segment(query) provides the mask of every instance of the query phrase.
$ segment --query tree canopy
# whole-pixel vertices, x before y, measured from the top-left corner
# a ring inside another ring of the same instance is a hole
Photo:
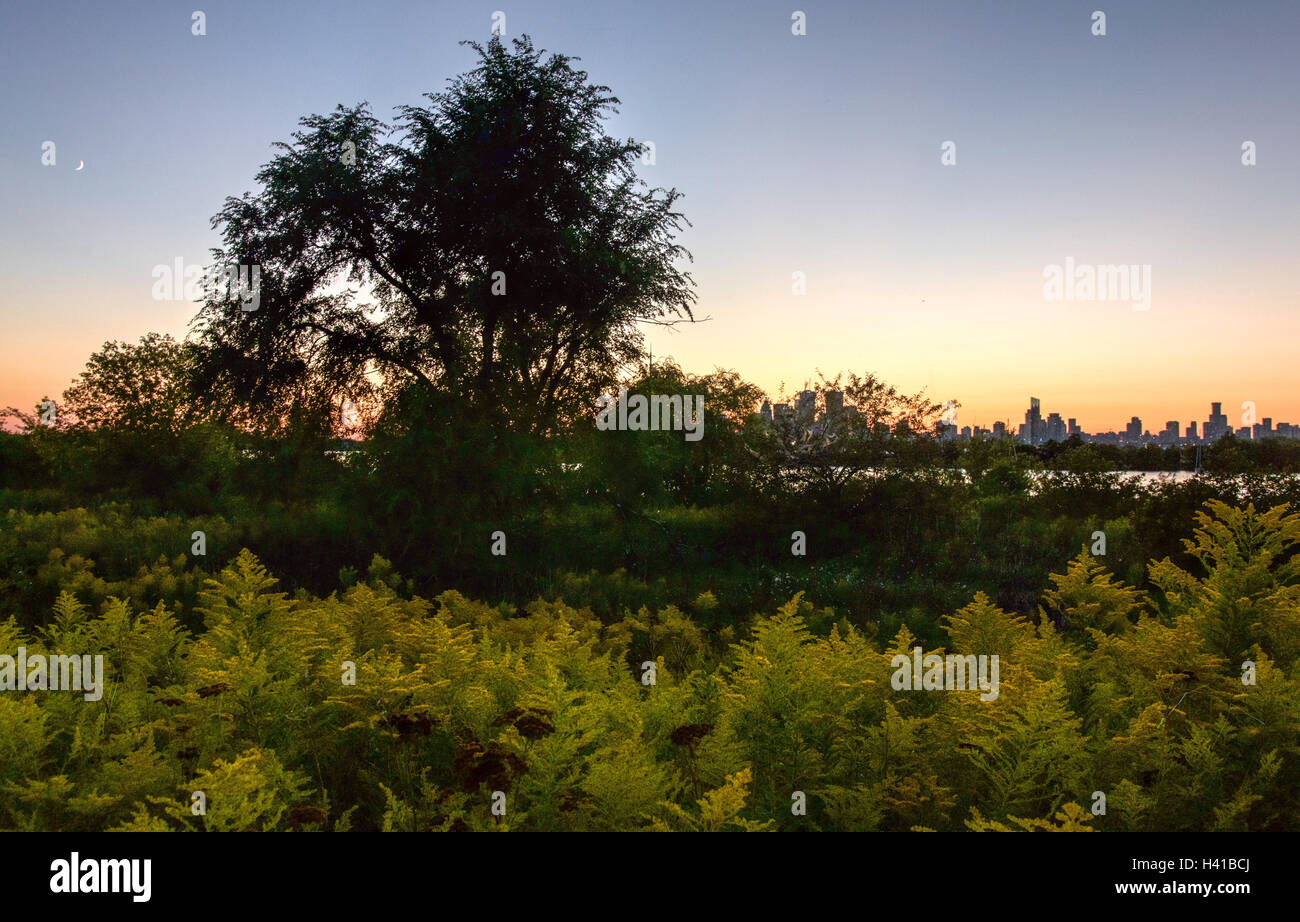
[[[88,358],[85,369],[63,394],[62,416],[69,424],[90,429],[132,429],[174,434],[199,421],[198,409],[189,385],[197,349],[191,344],[177,342],[166,334],[148,333],[136,344],[113,341],[105,343],[102,349]]]
[[[675,208],[677,190],[652,189],[633,172],[641,144],[607,135],[602,125],[619,101],[559,53],[544,57],[525,35],[509,51],[498,36],[485,46],[468,41],[479,55],[479,65],[419,106],[401,106],[392,127],[377,120],[366,103],[302,119],[301,128],[257,174],[260,191],[229,199],[213,220],[225,244],[212,252],[218,267],[260,266],[256,309],[213,287],[195,325],[206,356],[201,373],[210,397],[257,406],[267,419],[281,419],[298,403],[376,400],[413,385],[444,394],[462,411],[536,431],[573,416],[641,354],[641,322],[669,323],[693,319],[694,281],[677,263],[690,255],[673,239],[687,221]]]

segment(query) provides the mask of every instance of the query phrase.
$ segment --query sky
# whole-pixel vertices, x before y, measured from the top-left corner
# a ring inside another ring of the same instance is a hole
[[[227,196],[254,190],[253,176],[303,116],[366,100],[383,119],[475,64],[465,39],[487,41],[500,10],[507,38],[528,33],[539,48],[577,56],[593,81],[610,87],[622,103],[606,130],[654,143],[655,162],[637,168],[650,185],[679,189],[702,322],[647,331],[653,352],[697,373],[730,368],[774,395],[841,371],[870,372],[905,391],[960,401],[958,426],[1022,420],[1031,395],[1089,431],[1121,429],[1134,414],[1153,432],[1170,420],[1204,420],[1217,400],[1234,424],[1246,400],[1264,417],[1300,424],[1300,284],[1300,3],[1288,0],[1146,2],[990,0],[858,2],[372,2],[2,2],[0,6],[0,405],[29,409],[44,396],[57,397],[105,340],[134,341],[150,330],[184,336],[197,305],[154,298],[154,266],[205,262],[218,237],[209,222]],[[1150,273],[1149,302],[1046,298],[1045,274],[1071,260],[1074,267],[1113,265]],[[203,10],[207,34],[192,35],[193,10]],[[55,165],[42,164],[45,141],[55,142]],[[1095,35],[1094,9],[1105,13],[1105,35]],[[1243,165],[1243,143],[1253,141],[1254,165]]]

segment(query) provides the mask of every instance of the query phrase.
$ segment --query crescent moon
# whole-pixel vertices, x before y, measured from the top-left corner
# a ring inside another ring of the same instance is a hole
[[[77,168],[75,168],[75,171],[81,171],[84,167],[84,160],[80,161],[79,160],[79,164]]]

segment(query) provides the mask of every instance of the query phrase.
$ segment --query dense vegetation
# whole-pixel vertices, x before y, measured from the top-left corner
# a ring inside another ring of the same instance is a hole
[[[987,702],[975,691],[895,691],[890,656],[911,651],[916,639],[909,627],[875,637],[799,594],[745,626],[702,631],[718,602],[705,592],[688,605],[605,613],[540,599],[521,608],[475,602],[450,589],[430,601],[403,593],[405,581],[377,556],[359,580],[325,597],[276,591],[275,580],[248,550],[203,584],[142,574],[93,612],[72,590],[61,593],[41,626],[26,631],[12,619],[0,626],[0,649],[102,651],[110,674],[102,701],[57,693],[0,696],[0,824],[20,829],[571,829],[976,829],[1223,830],[1300,828],[1295,792],[1300,784],[1300,626],[1296,562],[1287,555],[1300,540],[1300,516],[1211,504],[1187,546],[1200,576],[1166,560],[1151,564],[1152,593],[1126,587],[1085,551],[1050,579],[1035,623],[1001,609],[981,592],[941,621],[948,651],[1001,656],[1000,695]],[[181,607],[162,600],[148,609],[126,600],[195,590],[196,634],[184,628]],[[1092,815],[1098,790],[1108,798],[1105,815]],[[806,797],[807,815],[791,812],[798,791]],[[1255,664],[1254,682],[1242,683],[1245,661]],[[192,810],[193,792],[203,792],[205,812]]]
[[[975,448],[953,469],[934,440],[901,438],[865,475],[819,477],[816,452],[798,457],[753,415],[732,428],[711,417],[698,444],[671,432],[573,432],[510,444],[520,461],[468,475],[478,448],[420,433],[443,451],[438,465],[416,437],[374,433],[341,455],[320,435],[257,436],[208,422],[178,428],[46,426],[0,438],[4,459],[0,651],[103,653],[109,674],[101,702],[59,692],[0,693],[0,825],[6,828],[781,829],[1299,829],[1300,611],[1294,477],[1259,473],[1145,486],[1100,473],[1038,477],[1043,462],[1004,443]],[[894,691],[890,656],[917,643],[929,651],[1000,655],[1002,693]],[[663,363],[647,387],[749,396],[734,375],[694,379]],[[411,486],[422,463],[449,492],[430,495]],[[807,555],[792,554],[793,531],[805,532]],[[794,791],[807,796],[807,815],[791,814]],[[1091,814],[1094,791],[1107,795],[1106,815]],[[1244,661],[1255,662],[1256,685],[1241,684]],[[206,814],[191,813],[193,791],[205,795]],[[494,791],[505,793],[505,815],[492,814]],[[505,555],[492,554],[496,530],[506,535]],[[1105,555],[1095,555],[1094,531],[1106,533]]]
[[[1292,473],[1206,474],[1184,482],[1142,483],[1108,472],[1050,472],[1032,453],[1003,442],[970,446],[954,465],[943,455],[952,448],[925,438],[897,439],[888,457],[865,445],[871,472],[843,476],[839,465],[791,455],[753,414],[731,427],[721,410],[754,390],[731,374],[691,377],[664,363],[630,385],[646,391],[706,393],[705,438],[688,443],[679,432],[597,432],[590,421],[562,436],[513,436],[448,419],[408,432],[378,431],[340,451],[328,436],[293,432],[270,438],[206,422],[172,433],[135,429],[34,427],[27,435],[0,434],[0,508],[9,510],[0,527],[0,605],[28,626],[43,619],[61,590],[74,589],[92,606],[136,583],[136,603],[151,606],[165,597],[150,586],[173,585],[181,619],[194,629],[197,588],[245,548],[252,549],[288,590],[326,595],[380,554],[408,579],[403,590],[432,596],[451,586],[475,598],[521,605],[541,596],[595,609],[608,618],[643,605],[686,605],[704,591],[718,599],[702,628],[742,624],[752,613],[775,610],[798,591],[861,629],[893,634],[904,621],[929,644],[942,641],[937,619],[968,603],[977,590],[1017,615],[1033,616],[1049,576],[1104,531],[1106,567],[1139,589],[1150,589],[1147,562],[1169,557],[1185,568],[1193,564],[1181,543],[1206,501],[1300,508],[1300,484]],[[192,555],[194,531],[205,532],[206,555]],[[795,531],[805,535],[806,556],[792,554]],[[504,533],[504,555],[492,554],[496,532]]]

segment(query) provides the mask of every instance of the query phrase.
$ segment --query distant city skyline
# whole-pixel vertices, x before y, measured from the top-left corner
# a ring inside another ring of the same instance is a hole
[[[1209,444],[1230,433],[1239,438],[1254,440],[1266,438],[1300,438],[1300,421],[1278,420],[1275,426],[1273,416],[1261,416],[1256,405],[1243,406],[1239,425],[1222,410],[1222,401],[1210,401],[1208,414],[1203,420],[1166,418],[1154,429],[1138,415],[1132,416],[1122,429],[1087,431],[1075,417],[1064,417],[1054,410],[1043,417],[1041,399],[1030,396],[1030,405],[1019,425],[1000,420],[987,427],[941,421],[939,425],[940,437],[951,439],[966,439],[983,436],[1009,436],[1028,444],[1042,444],[1065,441],[1076,436],[1086,442],[1126,445],[1154,444],[1163,446]]]
[[[1115,420],[1100,425],[1094,422],[1097,414],[1090,419],[1084,415],[1072,413],[1062,418],[1077,423],[1080,430],[1091,434],[1124,433],[1134,418],[1142,420],[1145,428],[1157,422],[1162,430],[1170,420],[1178,419],[1181,427],[1194,420],[1197,424],[1199,433],[1206,416],[1205,407],[1229,408],[1222,413],[1233,432],[1245,425],[1242,421],[1248,416],[1249,409],[1239,404],[1250,404],[1259,426],[1265,418],[1276,421],[1274,426],[1286,423],[1300,426],[1300,411],[1290,414],[1271,412],[1265,417],[1256,402],[1240,401],[1236,411],[1230,401],[1189,398],[1176,402],[1183,412],[1168,413],[1160,410],[1124,414],[1125,410],[1118,410],[1116,416],[1107,414],[1106,418]],[[926,395],[942,406],[945,399],[956,399],[959,404],[953,416],[959,430],[965,426],[986,428],[991,431],[996,423],[1006,424],[1014,435],[1025,418],[1024,398],[1009,398],[1007,404],[1014,400],[1019,404],[1019,409],[999,416],[974,411],[959,397],[945,398],[928,390]],[[776,405],[781,387],[766,391],[769,401]],[[1132,408],[1150,406],[1154,401],[1131,401],[1128,405]],[[1061,403],[1040,398],[1040,405]],[[803,389],[793,390],[793,399],[797,399]],[[788,395],[792,392],[787,384],[785,390]],[[1123,400],[1121,396],[1115,402],[1122,405]]]
[[[1290,418],[1272,413],[1265,416],[1254,401],[1244,401],[1235,412],[1227,401],[1204,401],[1202,406],[1212,408],[1207,416],[1206,411],[1168,414],[1160,412],[1136,413],[1113,424],[1098,426],[1089,424],[1085,418],[1051,411],[1043,421],[1045,425],[1053,417],[1057,417],[1066,427],[1067,433],[1078,431],[1089,435],[1118,434],[1122,435],[1131,434],[1133,421],[1140,421],[1142,428],[1139,432],[1149,432],[1154,436],[1167,429],[1170,421],[1178,422],[1183,435],[1189,422],[1196,425],[1198,438],[1206,438],[1203,428],[1206,421],[1217,415],[1222,420],[1217,435],[1229,430],[1238,435],[1241,428],[1250,429],[1253,437],[1256,429],[1262,432],[1271,431],[1283,426],[1300,426],[1300,414],[1294,414]],[[955,419],[959,430],[964,426],[979,427],[991,430],[996,423],[1006,424],[1013,435],[1028,422],[1028,411],[989,421],[972,419],[972,414],[958,409]],[[1300,433],[1287,433],[1285,437],[1300,437]],[[1039,399],[1040,407],[1048,401]],[[1186,404],[1194,402],[1189,400],[1180,402]]]
[[[1222,401],[1211,401],[1206,418],[1185,420],[1165,419],[1155,430],[1139,416],[1132,416],[1121,429],[1087,431],[1075,417],[1067,417],[1054,410],[1043,416],[1043,404],[1039,398],[1031,396],[1022,421],[998,420],[989,425],[961,424],[947,405],[942,406],[934,429],[940,440],[966,440],[984,437],[1009,437],[1026,444],[1037,445],[1066,441],[1076,436],[1082,441],[1096,444],[1173,446],[1210,444],[1228,434],[1244,439],[1284,438],[1300,439],[1300,419],[1295,423],[1260,415],[1254,406],[1244,407],[1239,426],[1222,409]],[[795,393],[791,399],[774,401],[766,396],[758,408],[758,415],[771,422],[785,418],[791,421],[802,420],[804,425],[820,424],[845,412],[856,415],[859,408],[845,401],[845,393],[835,389],[824,390],[822,411],[817,410],[815,390],[805,389]]]

